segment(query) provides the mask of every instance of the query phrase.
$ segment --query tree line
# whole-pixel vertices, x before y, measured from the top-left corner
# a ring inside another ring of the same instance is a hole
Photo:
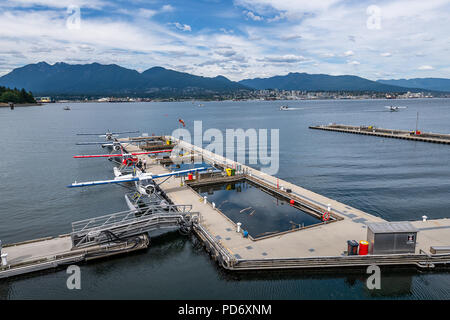
[[[24,88],[20,89],[20,90],[16,88],[12,89],[5,87],[0,86],[0,102],[5,103],[10,103],[8,102],[17,103],[36,103],[36,101],[33,96],[31,92],[27,92]]]

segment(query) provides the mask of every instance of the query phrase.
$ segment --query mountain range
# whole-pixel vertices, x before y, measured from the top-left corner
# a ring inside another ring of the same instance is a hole
[[[153,67],[141,73],[114,64],[104,65],[97,63],[78,65],[73,65],[60,62],[53,65],[43,62],[35,64],[30,64],[14,70],[0,78],[0,84],[9,87],[26,88],[36,95],[149,95],[169,95],[234,92],[238,90],[248,90],[248,88],[238,83],[229,80],[222,76],[211,78],[193,75],[166,69],[161,67]]]
[[[286,75],[263,78],[247,79],[237,82],[232,81],[223,76],[209,77],[198,76],[159,67],[154,67],[142,72],[125,68],[114,64],[106,65],[97,63],[85,64],[70,64],[59,62],[52,65],[45,62],[33,63],[13,70],[0,78],[0,86],[23,88],[38,96],[47,95],[51,96],[64,95],[68,96],[93,95],[139,96],[156,97],[196,96],[233,93],[258,89],[298,90],[307,91],[360,91],[383,92],[404,92],[409,91],[416,92],[425,90],[450,92],[450,79],[431,78],[404,80],[382,80],[374,81],[356,76],[349,75],[333,76],[325,74],[290,73]]]
[[[450,92],[450,79],[440,78],[415,78],[411,79],[400,79],[396,80],[392,79],[388,80],[377,80],[377,82],[390,85],[400,86],[408,88],[424,88],[422,89],[441,91]]]
[[[266,89],[271,88],[275,89],[288,90],[317,91],[363,91],[386,92],[404,92],[409,90],[396,85],[380,83],[356,76],[350,75],[345,75],[335,76],[324,74],[290,73],[284,76],[276,76],[268,78],[258,78],[239,81],[240,84],[256,89]]]

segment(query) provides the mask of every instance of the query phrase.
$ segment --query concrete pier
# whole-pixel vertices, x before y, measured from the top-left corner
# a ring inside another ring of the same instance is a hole
[[[378,128],[373,126],[354,126],[339,124],[330,124],[328,125],[311,126],[308,128],[313,129],[324,130],[338,132],[357,134],[370,135],[385,138],[392,138],[424,142],[444,144],[450,144],[450,134],[435,133],[427,132],[420,132],[403,130],[391,129]]]
[[[184,178],[172,176],[155,180],[173,204],[170,216],[152,213],[135,216],[133,211],[114,214],[75,222],[72,234],[33,240],[3,246],[2,254],[6,254],[7,264],[0,266],[0,278],[8,277],[109,256],[147,248],[149,244],[148,231],[161,228],[161,223],[166,227],[179,226],[181,221],[188,222],[211,256],[221,266],[229,270],[253,270],[366,266],[374,264],[381,265],[415,265],[422,268],[429,268],[450,263],[450,219],[427,220],[420,217],[412,217],[411,225],[418,230],[415,251],[407,254],[347,255],[347,240],[367,240],[367,223],[386,222],[384,219],[318,194],[291,183],[172,137],[159,137],[161,144],[149,147],[166,148],[168,140],[172,141],[171,146],[177,145],[183,149],[183,159],[190,160],[199,156],[203,161],[223,170],[203,179],[186,182]],[[269,193],[293,202],[293,205],[312,215],[320,216],[322,212],[330,212],[331,218],[307,227],[300,227],[255,238],[249,235],[245,237],[242,232],[247,226],[239,226],[212,203],[200,196],[191,186],[206,185],[210,183],[239,181],[241,179],[247,179]],[[154,156],[138,155],[147,162],[146,172],[156,174],[170,173],[169,169],[160,163],[161,159]],[[103,238],[91,239],[97,232],[125,230],[130,237],[110,242]],[[139,142],[130,143],[128,139],[119,139],[127,153],[142,152],[148,146]],[[236,169],[236,176],[228,176],[224,173],[226,168]],[[83,239],[83,246],[76,246],[77,239]],[[171,155],[173,163],[179,157]]]
[[[207,243],[207,248],[215,258],[221,255],[220,260],[225,268],[234,270],[243,269],[310,268],[345,266],[362,266],[376,263],[380,265],[412,264],[421,266],[450,263],[450,254],[434,255],[430,252],[430,246],[448,246],[450,242],[450,219],[444,219],[412,222],[419,231],[416,253],[404,255],[387,255],[347,256],[347,240],[367,240],[367,222],[386,222],[381,218],[370,214],[264,173],[169,136],[165,137],[180,145],[183,149],[202,157],[205,162],[231,168],[240,168],[239,174],[272,190],[300,203],[325,211],[331,206],[331,215],[337,220],[332,223],[324,223],[314,227],[295,230],[291,232],[280,233],[257,240],[250,237],[243,237],[242,233],[236,232],[237,225],[209,202],[204,203],[200,195],[187,185],[180,185],[180,179],[173,176],[160,186],[174,203],[189,203],[193,205],[193,210],[200,213],[200,221],[196,230],[202,229],[197,234]],[[147,165],[147,172],[157,174],[170,172],[156,161]],[[128,152],[139,152],[139,147],[130,144],[125,146]],[[286,190],[291,188],[291,192],[282,191],[277,185]]]

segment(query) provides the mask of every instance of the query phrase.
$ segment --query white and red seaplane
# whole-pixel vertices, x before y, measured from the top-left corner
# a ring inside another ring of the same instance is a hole
[[[172,151],[171,149],[163,150],[150,151],[146,152],[124,153],[124,150],[122,146],[119,142],[114,142],[115,144],[113,150],[120,150],[121,152],[120,154],[110,153],[111,154],[89,155],[77,155],[73,157],[77,159],[96,158],[107,158],[112,161],[115,158],[119,158],[121,159],[120,163],[120,167],[115,167],[113,169],[115,177],[119,177],[123,175],[126,170],[133,167],[133,171],[137,170],[139,172],[145,172],[145,168],[139,167],[136,170],[136,166],[139,160],[137,156],[142,155],[158,154],[163,153],[167,153]]]

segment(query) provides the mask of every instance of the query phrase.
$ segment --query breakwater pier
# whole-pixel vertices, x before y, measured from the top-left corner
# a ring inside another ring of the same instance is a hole
[[[411,131],[406,130],[390,129],[379,128],[374,126],[355,126],[340,124],[330,124],[326,125],[309,126],[310,129],[322,130],[338,132],[355,134],[368,135],[380,137],[385,138],[391,138],[424,142],[443,144],[450,144],[450,134],[423,132],[417,130]]]

